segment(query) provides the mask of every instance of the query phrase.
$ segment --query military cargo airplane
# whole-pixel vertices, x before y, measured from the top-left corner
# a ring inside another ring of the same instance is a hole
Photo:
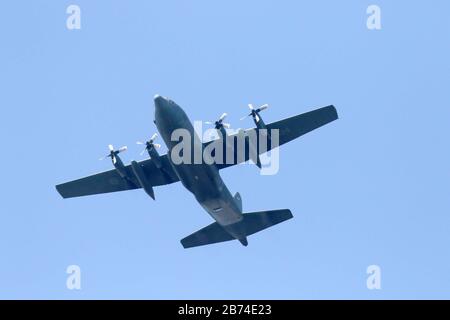
[[[223,121],[227,114],[222,115],[217,121],[211,123],[219,134],[219,138],[208,142],[201,141],[188,117],[181,107],[168,98],[156,94],[154,98],[155,108],[155,124],[169,151],[161,156],[156,149],[160,146],[154,142],[158,134],[153,135],[149,141],[142,143],[151,158],[138,162],[133,160],[130,165],[124,165],[118,153],[125,152],[126,146],[114,151],[113,145],[109,145],[109,154],[104,158],[111,158],[114,169],[57,185],[56,189],[63,198],[69,198],[142,188],[151,198],[155,199],[154,187],[173,183],[179,181],[194,195],[196,199],[215,221],[211,224],[181,240],[182,247],[188,248],[232,240],[237,240],[244,246],[248,245],[248,236],[294,217],[289,209],[273,210],[243,213],[241,196],[237,193],[233,196],[228,189],[219,174],[219,170],[239,163],[252,161],[261,168],[260,155],[337,119],[337,111],[333,105],[328,106],[271,123],[265,124],[260,115],[261,111],[267,109],[268,105],[256,108],[249,104],[250,112],[248,116],[252,117],[256,127],[243,131],[246,135],[243,141],[243,155],[239,156],[236,145],[239,134],[228,135],[226,129],[230,126]],[[232,161],[207,163],[177,162],[172,152],[179,141],[173,138],[173,133],[178,129],[183,129],[189,133],[191,138],[188,142],[193,146],[200,145],[202,151],[212,143],[224,140],[232,141],[231,145],[224,143],[222,153],[231,157]],[[268,139],[266,148],[261,148],[261,141],[264,137]],[[256,140],[249,139],[247,134],[255,133]],[[276,142],[269,132],[277,132]]]

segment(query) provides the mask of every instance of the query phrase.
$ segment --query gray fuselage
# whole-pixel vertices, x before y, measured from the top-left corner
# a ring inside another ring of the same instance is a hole
[[[243,217],[241,210],[220,176],[219,172],[215,164],[206,164],[201,156],[201,163],[194,162],[194,148],[200,148],[201,154],[203,149],[201,141],[196,133],[192,124],[183,109],[174,102],[166,98],[159,96],[155,96],[155,123],[164,141],[168,148],[168,157],[174,169],[180,180],[186,189],[193,193],[197,200],[208,213],[236,239],[245,238],[245,236],[239,227]],[[189,142],[190,148],[185,148],[191,153],[190,160],[185,163],[181,163],[172,159],[179,154],[172,154],[172,151],[176,145],[180,144],[180,140],[177,133],[173,134],[175,130],[182,130],[182,132],[189,134]]]

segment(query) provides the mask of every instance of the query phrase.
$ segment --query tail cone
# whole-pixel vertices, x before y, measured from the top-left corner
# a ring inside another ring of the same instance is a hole
[[[239,239],[238,239],[240,243],[244,246],[248,246],[248,242],[246,236],[245,238]]]

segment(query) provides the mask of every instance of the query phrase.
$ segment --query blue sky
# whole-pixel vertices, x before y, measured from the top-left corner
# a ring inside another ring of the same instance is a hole
[[[0,231],[0,298],[34,298],[85,299],[100,298],[313,299],[450,298],[450,196],[449,101],[450,57],[449,1],[345,1],[311,1],[307,4],[296,1],[55,1],[9,1],[0,5],[0,85],[2,168]],[[58,183],[112,168],[110,162],[96,160],[107,152],[107,144],[130,146],[122,160],[141,159],[135,141],[144,139],[154,133],[152,96],[157,93],[170,97],[183,107],[192,120],[212,120],[227,111],[233,127],[249,127],[252,121],[240,122],[248,103],[272,105],[263,115],[266,123],[330,104],[336,105],[341,119],[280,148],[280,172],[274,176],[260,176],[256,167],[244,165],[224,170],[221,175],[232,193],[241,192],[245,211],[291,208],[294,219],[250,237],[247,249],[236,241],[184,251],[178,240],[213,221],[180,183],[155,189],[157,201],[151,200],[142,190],[62,201],[53,186]],[[66,30],[66,7],[74,3],[81,7],[81,30]],[[372,3],[381,7],[382,30],[368,30],[366,8]],[[66,289],[66,267],[75,264],[81,267],[81,290]],[[375,264],[381,267],[381,290],[366,289],[366,267]]]

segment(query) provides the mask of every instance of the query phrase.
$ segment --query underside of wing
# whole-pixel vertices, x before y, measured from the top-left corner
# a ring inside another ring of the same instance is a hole
[[[285,119],[271,123],[267,125],[267,130],[279,129],[279,145],[289,142],[303,135],[338,119],[336,108],[331,105],[326,107],[325,107],[301,114]]]
[[[226,138],[228,142],[223,144],[223,161],[215,164],[220,169],[241,163],[249,160],[252,148],[254,148],[254,153],[261,154],[295,139],[307,133],[338,119],[337,111],[333,105],[322,108],[271,123],[266,125],[267,132],[274,137],[277,135],[278,139],[267,138],[267,135],[257,128],[250,129],[237,134],[231,135]],[[240,133],[245,138],[241,148],[238,142]],[[260,139],[266,139],[266,143],[260,143]],[[214,141],[205,143],[206,146]],[[262,144],[266,147],[261,148]],[[232,148],[229,148],[231,142]]]
[[[125,167],[126,177],[121,176],[115,168],[111,170],[92,175],[79,179],[60,184],[55,187],[63,198],[68,198],[129,190],[141,188],[141,184],[136,177],[130,165]],[[138,163],[141,168],[146,180],[152,186],[158,186],[172,183],[178,181],[178,179],[167,159],[167,154],[160,157],[163,168],[157,168],[151,159],[145,160]]]
[[[56,188],[57,190],[63,198],[67,198],[106,193],[119,191],[130,190],[140,188],[138,185],[121,177],[115,169],[103,172],[75,180],[57,185]]]

